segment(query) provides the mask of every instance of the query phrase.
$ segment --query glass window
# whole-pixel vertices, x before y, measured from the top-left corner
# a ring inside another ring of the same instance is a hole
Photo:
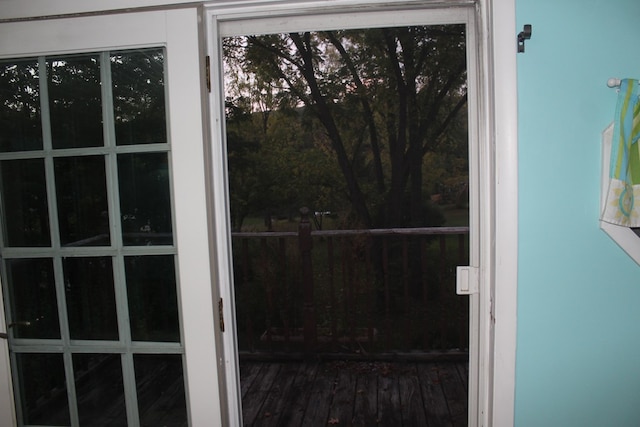
[[[91,258],[67,258],[63,259],[65,293],[67,305],[69,327],[71,339],[84,340],[118,340],[118,333],[112,264],[111,257],[93,257]]]
[[[164,53],[162,49],[147,49],[114,53],[110,56],[112,77],[115,127],[117,145],[159,143],[167,143],[165,108],[164,79]]]
[[[166,153],[133,153],[118,155],[118,169],[123,237],[123,244],[128,245],[144,246],[153,245],[169,245],[173,243],[171,205],[169,181],[168,157]]]
[[[18,406],[19,425],[126,426],[137,412],[142,426],[187,426],[187,419],[176,271],[166,114],[164,48],[43,57],[28,60],[0,61],[0,189],[2,286],[7,298],[7,320],[11,327],[9,341]]]
[[[89,55],[48,58],[47,63],[47,77],[49,92],[49,103],[51,119],[51,129],[53,148],[63,148],[94,147],[103,145],[103,133],[100,70],[100,60],[98,54]]]
[[[21,259],[7,260],[7,278],[11,301],[12,329],[14,337],[19,338],[60,339],[59,321],[52,260],[48,258],[43,259]]]
[[[41,149],[43,144],[41,121],[39,74],[37,58],[20,61],[0,62],[0,130],[0,152],[36,150]]]
[[[55,159],[56,193],[57,197],[60,235],[61,244],[69,246],[105,246],[110,244],[109,229],[109,221],[104,156],[84,156],[82,157],[64,157]]]
[[[146,355],[136,354],[134,358],[136,385],[141,426],[146,427],[164,426],[169,427],[187,427],[187,420],[182,359],[181,355]]]
[[[121,356],[116,354],[73,354],[74,374],[79,421],[81,426],[127,426]]]
[[[125,258],[125,266],[132,340],[139,341],[177,342],[180,338],[179,329],[174,260],[173,255],[164,255],[162,256],[141,256]]]
[[[21,389],[20,398],[23,416],[24,424],[37,425],[63,426],[70,425],[70,420],[64,367],[62,354],[18,353],[16,357],[17,366],[21,373]]]
[[[5,245],[12,247],[37,247],[50,245],[50,237],[44,162],[42,159],[25,159],[23,160],[5,160],[0,162],[1,174],[2,205],[4,212],[3,218],[5,239]]]

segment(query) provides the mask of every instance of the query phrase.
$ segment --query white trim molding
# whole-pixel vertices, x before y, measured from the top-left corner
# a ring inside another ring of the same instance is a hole
[[[490,39],[488,44],[491,48],[489,63],[492,88],[493,139],[495,146],[495,215],[493,219],[495,228],[493,293],[494,300],[485,302],[490,306],[491,317],[489,321],[494,323],[493,337],[487,337],[492,354],[490,361],[492,365],[487,383],[487,396],[491,400],[484,405],[491,413],[486,416],[486,426],[505,427],[514,426],[517,311],[518,256],[518,137],[516,43],[515,0],[491,0],[485,5],[489,8],[486,12],[488,28],[486,34]]]
[[[232,9],[241,10],[243,14],[248,10],[269,11],[290,10],[293,2],[289,0],[159,0],[111,0],[107,2],[103,0],[0,0],[0,21],[30,20],[71,15],[96,14],[102,14],[147,9],[186,7],[205,5],[214,7],[218,10]],[[352,5],[382,5],[392,3],[408,3],[395,0],[295,0],[297,7],[306,7]],[[477,0],[408,0],[423,7],[449,7],[452,3],[461,4],[474,4]]]

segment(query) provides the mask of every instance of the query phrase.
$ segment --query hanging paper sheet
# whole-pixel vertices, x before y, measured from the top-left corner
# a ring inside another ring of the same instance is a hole
[[[640,227],[640,154],[638,140],[640,136],[640,102],[638,98],[638,81],[633,79],[625,79],[621,81],[614,121],[614,127],[611,148],[610,179],[603,212],[600,220],[614,224],[629,227]]]

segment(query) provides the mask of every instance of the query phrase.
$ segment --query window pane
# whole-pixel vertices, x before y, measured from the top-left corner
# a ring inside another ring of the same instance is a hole
[[[100,63],[98,55],[86,55],[84,56],[66,56],[47,59],[48,80],[49,90],[52,140],[54,148],[92,147],[103,145],[102,109],[100,78]]]
[[[42,148],[42,135],[40,107],[39,73],[37,60],[32,59],[23,61],[0,62],[0,152],[36,150]]]
[[[120,354],[74,354],[73,360],[79,420],[81,426],[127,426],[122,369]]]
[[[70,419],[63,360],[62,354],[39,354],[23,353],[16,355],[18,375],[13,375],[20,383],[20,397],[24,424],[50,425],[55,426],[70,425]]]
[[[5,245],[13,247],[19,246],[50,246],[50,237],[46,190],[44,163],[43,159],[29,159],[27,160],[9,160],[0,162],[2,185],[2,201],[4,213],[4,223]]]
[[[69,327],[71,339],[100,340],[118,340],[118,332],[112,266],[112,260],[108,257],[94,257],[90,258],[63,258],[65,292],[69,322]]]
[[[143,341],[176,342],[180,341],[174,260],[172,254],[162,256],[141,256],[125,258],[125,266],[132,340],[137,341]]]
[[[168,158],[166,153],[137,153],[135,154],[122,154],[118,156],[118,168],[122,222],[123,239],[124,245],[168,245],[173,244],[171,206],[169,182]]]
[[[15,338],[29,338],[52,339],[60,338],[59,324],[52,259],[16,259],[6,261],[8,283],[11,305],[12,321],[14,325],[12,329]]]
[[[167,143],[165,116],[164,76],[164,53],[162,49],[146,49],[144,50],[120,52],[112,54],[111,61],[116,139],[118,145],[142,144],[151,143]]]
[[[55,175],[61,245],[69,246],[105,246],[110,244],[104,156],[88,156],[82,157],[55,158]]]
[[[134,365],[141,427],[147,427],[163,426],[168,427],[178,427],[187,426],[187,420],[182,361],[181,355],[134,355]]]

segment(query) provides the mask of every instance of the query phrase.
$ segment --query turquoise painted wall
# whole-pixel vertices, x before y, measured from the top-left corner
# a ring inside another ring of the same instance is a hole
[[[601,131],[612,121],[617,93],[605,85],[609,77],[640,77],[640,0],[516,0],[518,32],[524,24],[533,24],[533,35],[526,45],[526,53],[518,54],[519,144],[519,242],[518,327],[516,381],[516,427],[613,427],[640,426],[640,268],[600,230],[598,224],[601,144]]]

